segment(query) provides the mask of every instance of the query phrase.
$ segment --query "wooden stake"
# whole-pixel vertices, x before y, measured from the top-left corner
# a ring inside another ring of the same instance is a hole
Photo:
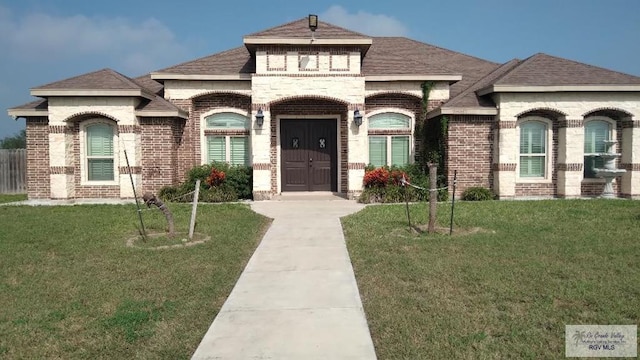
[[[198,179],[196,182],[195,189],[194,198],[193,200],[192,211],[189,230],[189,239],[192,240],[195,226],[197,209],[199,194],[201,180]]]
[[[437,204],[437,168],[438,164],[434,163],[428,163],[429,171],[429,177],[430,181],[429,188],[429,216],[428,233],[433,234],[435,231],[436,218]]]

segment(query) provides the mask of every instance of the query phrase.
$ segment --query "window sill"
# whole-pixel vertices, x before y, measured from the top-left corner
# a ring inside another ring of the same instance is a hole
[[[86,181],[82,181],[80,185],[83,186],[119,186],[119,183],[116,181],[92,181],[84,180]]]

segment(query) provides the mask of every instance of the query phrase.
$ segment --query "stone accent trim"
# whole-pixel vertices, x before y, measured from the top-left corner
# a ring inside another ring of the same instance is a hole
[[[253,194],[253,200],[257,201],[266,200],[270,200],[272,195],[273,194],[269,191],[254,191]]]
[[[517,164],[515,163],[494,163],[492,166],[492,170],[495,171],[509,171],[513,172],[516,170]]]
[[[253,111],[257,111],[261,109],[264,111],[270,111],[270,104],[266,103],[252,103],[251,106],[251,110]]]
[[[256,164],[252,164],[253,171],[254,170],[271,170],[271,164],[269,163],[254,163]]]
[[[498,129],[515,129],[516,127],[516,121],[499,121],[497,122],[498,126],[497,125]]]
[[[133,174],[141,174],[142,172],[142,167],[140,166],[132,166],[130,167],[132,175]],[[125,166],[121,166],[120,168],[119,166],[119,173],[122,174],[129,174],[129,168]]]
[[[50,174],[55,175],[61,174],[70,175],[74,174],[74,167],[72,166],[53,166],[51,167],[50,168]]]
[[[70,134],[73,132],[73,128],[69,126],[63,125],[50,125],[49,128],[49,133],[52,134]]]
[[[306,52],[299,52],[298,55],[298,71],[307,72],[307,71],[312,72],[318,71],[320,70],[319,65],[320,65],[319,52],[315,51],[308,51]],[[313,55],[314,56],[316,60],[315,68],[309,68],[303,67],[301,66],[302,62],[302,58],[308,56],[310,59]]]
[[[285,51],[268,51],[266,57],[266,70],[269,71],[287,71],[287,52]],[[283,57],[284,66],[282,67],[272,67],[271,63],[273,62],[272,59],[274,56]],[[271,74],[269,74],[269,76],[274,76]]]
[[[628,171],[640,171],[640,163],[623,163],[625,164],[620,164],[620,168],[624,169]]]
[[[142,131],[141,126],[135,125],[118,125],[118,132],[121,133],[129,133],[140,134]]]
[[[396,129],[392,130],[386,129],[372,129],[368,131],[368,135],[411,135],[411,130],[409,129]]]
[[[317,74],[311,73],[307,74],[291,73],[281,74],[277,74],[278,76],[282,75],[288,77],[325,77],[329,78],[334,77],[351,77],[356,78],[365,77],[365,75],[357,74],[351,74],[353,73],[345,74],[344,73],[338,74]],[[253,77],[267,76],[271,77],[275,74],[252,74]],[[267,71],[284,71],[282,70],[274,70],[270,69]]]
[[[566,119],[564,120],[560,120],[558,123],[558,128],[576,128],[583,127],[584,125],[584,121],[580,119]]]
[[[329,70],[337,72],[348,71],[350,70],[350,57],[348,52],[331,52],[330,55],[329,66]],[[342,68],[334,67],[333,63],[333,59],[335,55],[346,55],[347,57],[346,56],[347,61],[346,68]]]
[[[351,170],[361,170],[365,169],[366,165],[365,163],[348,163],[348,169]]]
[[[557,168],[558,172],[559,171],[580,172],[583,171],[583,164],[581,163],[558,163]]]
[[[204,132],[205,135],[249,135],[250,131],[249,130],[237,129],[236,130],[232,129],[229,130],[225,129],[224,130],[220,129],[205,129]]]
[[[623,129],[626,128],[640,128],[640,120],[635,120],[633,121],[622,121],[621,124]]]

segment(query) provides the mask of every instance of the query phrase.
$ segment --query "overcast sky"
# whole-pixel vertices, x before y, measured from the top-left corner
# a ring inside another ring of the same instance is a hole
[[[369,35],[403,36],[493,61],[504,62],[514,58],[522,59],[541,52],[640,76],[640,0],[536,0],[433,1],[427,0],[366,2],[362,1],[298,1],[282,0],[260,1],[215,1],[201,0],[163,1],[121,0],[99,1],[73,0],[0,0],[0,139],[24,129],[24,118],[16,121],[7,115],[6,109],[34,100],[29,93],[29,88],[104,68],[111,68],[132,78],[159,69],[242,45],[242,36],[305,17],[310,13],[318,14],[321,20]]]

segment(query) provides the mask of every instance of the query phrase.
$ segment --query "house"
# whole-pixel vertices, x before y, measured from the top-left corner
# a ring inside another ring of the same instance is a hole
[[[133,78],[105,69],[34,88],[30,92],[39,100],[7,110],[11,116],[26,118],[28,158],[28,197],[32,199],[133,198],[129,171],[139,192],[147,192],[182,181],[189,168],[215,160],[252,166],[254,199],[268,199],[284,191],[331,191],[355,197],[361,190],[366,165],[402,165],[416,160],[422,145],[415,129],[424,122],[447,120],[448,131],[443,162],[450,180],[457,169],[459,191],[471,186],[489,187],[502,199],[536,196],[570,198],[600,194],[605,182],[593,174],[605,139],[617,139],[615,150],[621,154],[616,166],[627,171],[614,182],[617,197],[640,198],[640,78],[540,53],[525,59],[499,64],[402,37],[371,37],[322,22],[312,16],[243,37],[242,46]]]

